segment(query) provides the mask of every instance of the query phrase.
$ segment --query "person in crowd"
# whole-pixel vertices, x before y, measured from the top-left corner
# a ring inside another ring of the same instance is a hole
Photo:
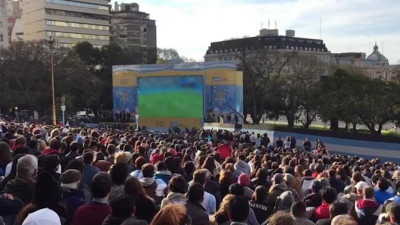
[[[229,217],[229,204],[231,200],[232,199],[236,196],[232,194],[227,194],[223,199],[218,210],[210,219],[210,224],[213,225],[230,225],[231,221]]]
[[[326,219],[321,219],[316,222],[316,225],[330,225],[332,221],[333,218],[339,215],[347,215],[349,211],[346,203],[338,200],[337,200],[331,204],[329,208],[329,210],[330,218]]]
[[[400,224],[400,205],[396,205],[392,207],[389,210],[388,215],[389,213],[390,222],[396,224]]]
[[[111,214],[111,209],[108,203],[108,197],[112,187],[112,181],[111,177],[108,173],[102,172],[98,172],[93,178],[91,184],[91,191],[93,196],[93,200],[89,203],[84,204],[77,209],[73,217],[73,225],[85,225],[89,224],[94,225],[101,225],[106,217]]]
[[[376,222],[380,213],[382,212],[382,205],[381,205],[376,201],[375,200],[375,192],[373,187],[369,186],[368,186],[363,189],[363,199],[359,200],[356,201],[351,211],[351,214],[356,221],[360,224],[367,225],[374,225]]]
[[[172,175],[171,171],[169,171],[166,163],[164,162],[159,162],[155,165],[157,170],[154,176],[155,179],[158,179],[164,181],[165,184],[168,184],[170,179],[171,179]],[[174,159],[170,158],[168,158],[172,160]]]
[[[182,205],[178,204],[169,204],[158,212],[154,217],[155,218],[151,221],[150,225],[189,225],[193,224],[192,220],[188,214],[186,207]]]
[[[303,145],[304,150],[308,152],[311,151],[312,145],[308,138],[305,138],[305,142],[304,140]]]
[[[66,220],[66,211],[60,204],[62,196],[62,192],[60,186],[51,173],[44,171],[38,175],[38,179],[35,186],[32,202],[24,207],[20,213],[20,215],[16,223],[18,225],[22,224],[27,225],[50,224],[59,225],[63,224]]]
[[[291,215],[291,214],[280,211],[272,215],[269,220],[268,225],[297,225],[294,219]]]
[[[124,193],[124,185],[125,181],[129,174],[128,173],[128,168],[127,164],[123,163],[117,163],[110,169],[110,173],[113,184],[113,186],[108,198],[109,203],[115,198],[123,193]]]
[[[380,177],[377,183],[377,188],[379,189],[375,191],[375,197],[376,201],[380,204],[382,204],[387,200],[394,196],[393,195],[392,193],[387,191],[391,185],[390,182],[385,178]]]
[[[332,220],[332,221],[331,225],[358,225],[358,224],[351,216],[347,215],[339,215],[335,217]]]
[[[81,172],[75,169],[68,169],[61,174],[61,179],[62,197],[61,204],[67,211],[67,223],[71,223],[76,210],[85,203],[85,198],[84,194],[81,190],[77,189],[80,182],[81,176]]]
[[[332,169],[330,170],[329,171],[329,180],[330,186],[334,188],[335,189],[337,193],[342,193],[344,191],[345,185],[343,182],[338,179],[337,179],[336,175],[336,171]]]
[[[203,200],[204,196],[204,188],[202,184],[194,182],[190,186],[187,195],[187,199],[186,207],[188,216],[191,218],[192,222],[193,225],[208,225],[209,223],[209,219],[205,209],[202,205]]]
[[[244,154],[240,154],[237,158],[238,158],[236,163],[234,165],[235,171],[234,173],[237,177],[242,173],[249,175],[251,170],[250,166],[245,161],[245,156]]]
[[[141,169],[144,164],[148,162],[147,161],[144,157],[140,156],[135,160],[135,166],[136,170],[131,173],[130,176],[133,176],[139,179],[141,179],[143,176],[142,170]]]
[[[105,218],[102,224],[103,225],[119,225],[123,223],[127,219],[131,218],[135,210],[135,204],[134,199],[130,196],[126,194],[123,193],[113,198],[110,204],[112,211],[112,213]]]
[[[231,225],[242,225],[247,224],[247,222],[249,215],[249,204],[246,198],[244,197],[237,196],[230,200],[229,205],[229,216],[231,223]]]
[[[337,199],[337,193],[335,188],[328,186],[321,189],[320,193],[322,200],[322,204],[318,207],[316,209],[314,213],[313,217],[315,221],[322,219],[326,219],[330,218],[329,209],[330,205]]]
[[[94,166],[93,167],[94,158],[94,154],[91,150],[84,152],[83,157],[84,166],[83,168],[81,182],[88,186],[90,186],[92,180],[95,175],[100,172],[100,169]]]
[[[211,194],[206,191],[204,191],[204,194],[202,204],[201,202],[202,205],[205,209],[208,215],[211,215],[215,213],[216,211],[216,200],[215,196]],[[198,169],[194,174],[193,181],[192,183],[196,182],[201,184],[205,189],[206,184],[208,180],[208,177],[210,173],[207,169]]]
[[[17,197],[22,200],[26,204],[31,202],[33,196],[35,184],[36,182],[35,178],[37,173],[38,167],[38,162],[36,157],[32,155],[27,155],[18,159],[16,170],[16,177],[12,180],[7,183],[4,189],[5,192],[12,195]]]
[[[187,191],[187,183],[183,176],[179,175],[174,177],[170,180],[170,181],[168,185],[168,190],[169,192],[167,196],[162,200],[161,204],[161,208],[163,208],[167,205],[171,203],[174,204],[181,204],[185,205],[187,201],[185,194]]]
[[[163,180],[154,178],[155,170],[154,166],[150,163],[146,163],[142,167],[143,178],[139,180],[146,192],[148,196],[149,196],[155,200],[157,204],[161,203],[162,200],[164,196],[164,190],[167,186],[164,182]]]
[[[290,212],[294,219],[297,225],[315,225],[315,223],[310,220],[306,218],[306,207],[303,201],[298,201],[291,205]]]
[[[274,209],[275,209],[277,199],[282,193],[288,190],[287,186],[284,181],[282,174],[277,173],[277,174],[274,175],[272,179],[273,182],[268,194],[267,201],[267,206],[270,211],[269,210],[269,214],[272,214]]]
[[[263,224],[267,219],[270,215],[268,214],[269,212],[266,200],[267,200],[267,196],[268,192],[267,188],[265,186],[259,185],[261,186],[257,186],[252,197],[252,199],[249,203],[254,212],[256,217],[259,224]]]

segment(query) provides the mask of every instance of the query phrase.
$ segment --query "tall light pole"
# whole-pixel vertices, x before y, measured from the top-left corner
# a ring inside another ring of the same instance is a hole
[[[51,73],[52,91],[52,121],[53,125],[55,125],[57,124],[56,115],[56,111],[55,96],[55,92],[54,75],[54,59],[53,50],[55,42],[55,39],[52,37],[51,36],[49,41],[48,41],[50,52],[51,69]]]

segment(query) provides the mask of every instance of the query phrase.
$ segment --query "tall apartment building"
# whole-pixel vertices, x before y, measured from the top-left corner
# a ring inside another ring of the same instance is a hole
[[[8,13],[7,9],[6,0],[0,0],[0,48],[7,48],[9,45],[8,22]]]
[[[110,41],[110,9],[109,0],[81,0],[77,1],[73,0],[23,0],[22,5],[23,12],[22,16],[24,35],[24,41],[48,39],[52,37],[57,40],[58,45],[66,47],[71,47],[78,42],[88,41],[95,46],[101,46],[108,45]]]
[[[124,48],[132,48],[144,54],[144,58],[156,57],[157,42],[156,35],[156,24],[155,20],[150,19],[149,14],[144,12],[139,11],[139,5],[136,3],[131,3],[127,4],[125,3],[119,4],[115,2],[114,10],[111,13],[111,25],[112,41]]]

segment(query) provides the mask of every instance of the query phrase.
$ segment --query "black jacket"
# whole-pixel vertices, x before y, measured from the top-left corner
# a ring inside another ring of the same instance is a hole
[[[186,203],[187,213],[189,217],[190,217],[192,221],[192,225],[209,225],[209,218],[206,212],[206,211],[200,203],[194,203],[188,202]]]

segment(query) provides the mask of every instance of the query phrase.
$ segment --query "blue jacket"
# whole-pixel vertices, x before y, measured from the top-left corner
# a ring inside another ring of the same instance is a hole
[[[71,222],[75,212],[78,208],[84,204],[85,204],[85,198],[83,192],[79,190],[66,188],[63,188],[63,197],[61,201],[61,204],[66,207],[65,208],[67,211],[68,216],[67,219],[70,224]]]

